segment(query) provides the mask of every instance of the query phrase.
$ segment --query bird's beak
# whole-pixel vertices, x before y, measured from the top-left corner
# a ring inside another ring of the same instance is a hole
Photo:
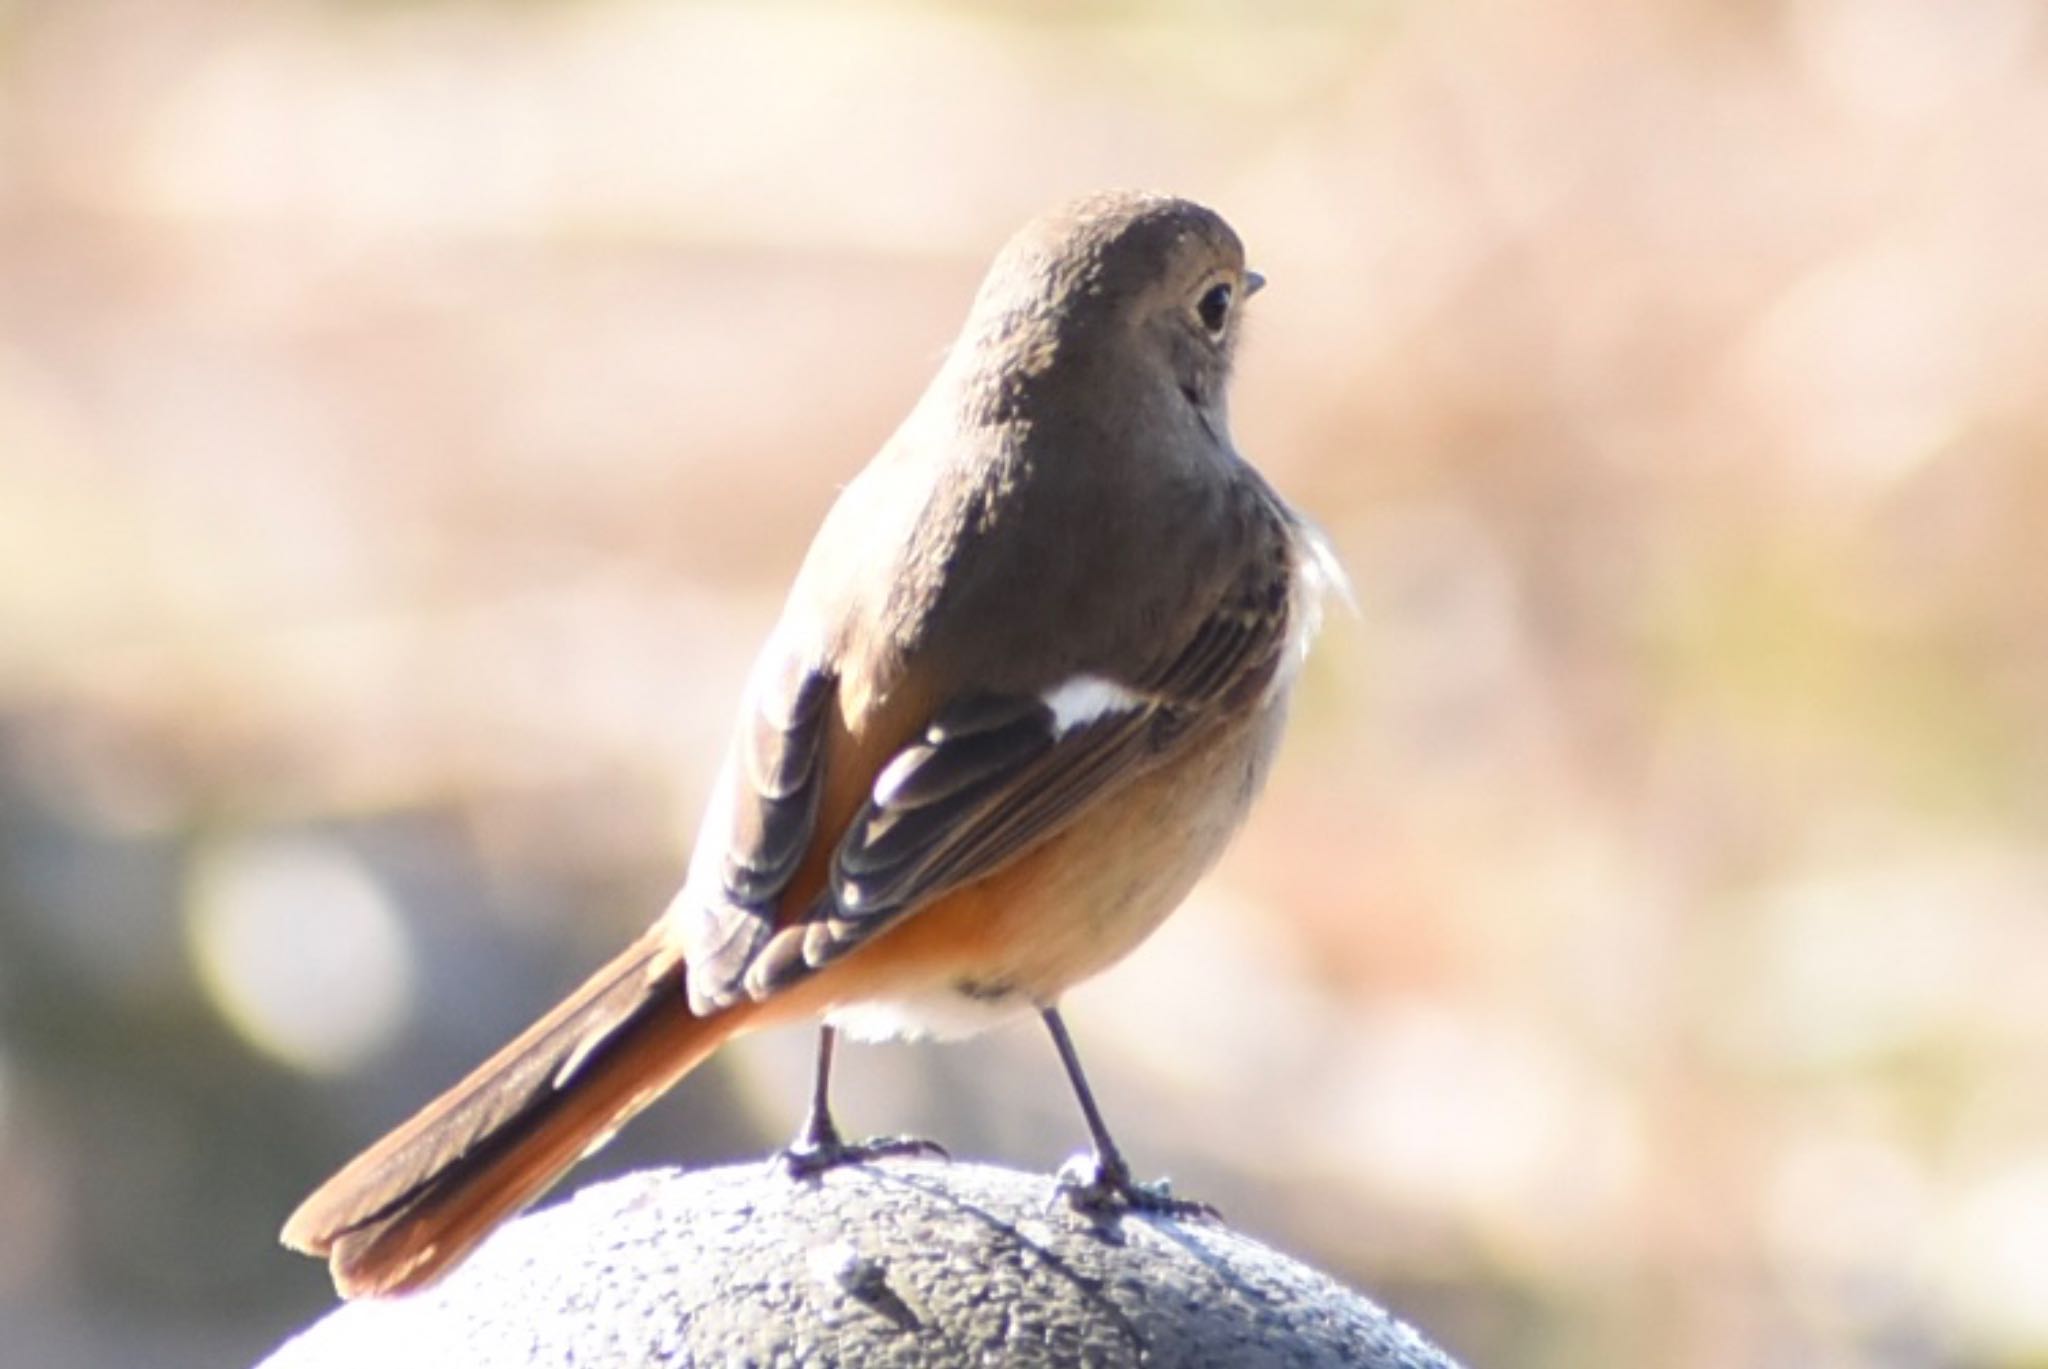
[[[1254,295],[1266,285],[1266,276],[1254,270],[1247,270],[1244,275],[1244,285],[1246,297]]]

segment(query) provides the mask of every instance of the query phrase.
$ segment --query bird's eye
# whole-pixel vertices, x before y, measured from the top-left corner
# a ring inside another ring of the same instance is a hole
[[[1203,294],[1197,305],[1197,314],[1203,326],[1214,336],[1220,336],[1224,328],[1232,299],[1232,287],[1226,281],[1214,285]]]

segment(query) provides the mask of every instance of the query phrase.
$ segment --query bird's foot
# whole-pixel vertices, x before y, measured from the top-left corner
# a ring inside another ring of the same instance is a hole
[[[1054,1201],[1064,1200],[1073,1210],[1099,1221],[1130,1211],[1176,1218],[1219,1218],[1218,1210],[1208,1203],[1172,1197],[1170,1183],[1163,1179],[1151,1184],[1140,1184],[1133,1179],[1126,1164],[1117,1156],[1106,1162],[1099,1155],[1093,1153],[1071,1157],[1056,1174]]]
[[[787,1147],[777,1153],[776,1161],[791,1178],[811,1178],[838,1167],[863,1164],[884,1158],[921,1156],[950,1161],[950,1154],[937,1143],[917,1137],[876,1137],[857,1143],[844,1141],[829,1122],[822,1126],[811,1125]]]

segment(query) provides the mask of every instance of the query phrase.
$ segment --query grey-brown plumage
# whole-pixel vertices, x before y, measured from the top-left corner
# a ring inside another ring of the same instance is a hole
[[[768,704],[741,733],[754,757],[807,735],[759,725],[783,709],[793,662],[859,661],[864,671],[847,681],[812,666],[805,678],[854,695],[844,711],[857,719],[891,697],[910,673],[939,697],[916,748],[920,773],[948,772],[949,791],[869,799],[841,836],[828,882],[786,926],[732,885],[674,908],[700,1002],[764,997],[848,950],[901,913],[998,867],[1111,790],[1188,743],[1183,733],[1242,719],[1282,661],[1296,558],[1294,517],[1228,443],[1224,397],[1244,272],[1241,246],[1228,225],[1206,208],[1162,197],[1105,196],[1083,201],[1017,237],[998,258],[945,365],[910,418],[839,502],[806,563],[764,676]],[[786,829],[764,819],[772,802],[792,827],[813,817],[817,806],[745,787],[760,760],[728,770],[732,813],[750,820],[703,850],[791,845]],[[1104,679],[1133,693],[1133,705],[1056,739],[1043,694],[1076,675]],[[1226,292],[1215,328],[1199,314],[1205,294]]]
[[[330,1255],[344,1292],[383,1292],[428,1280],[574,1161],[574,1148],[607,1134],[736,1030],[812,1014],[868,1035],[955,1033],[1005,1010],[1050,1009],[1063,989],[1111,964],[1152,930],[1220,851],[1251,799],[1278,733],[1293,665],[1312,626],[1314,546],[1299,521],[1229,443],[1225,392],[1243,299],[1257,286],[1234,232],[1209,209],[1169,197],[1115,193],[1083,200],[1028,227],[999,254],[945,363],[904,424],[833,506],[758,663],[682,889],[656,927],[591,986],[315,1193],[287,1226],[288,1243]],[[832,1144],[822,1065],[811,1136]],[[1099,1151],[1112,1149],[1090,1100],[1083,1096]]]

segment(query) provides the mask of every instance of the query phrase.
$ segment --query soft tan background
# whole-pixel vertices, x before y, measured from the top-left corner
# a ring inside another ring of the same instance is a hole
[[[1105,184],[1174,188],[1222,208],[1265,273],[1235,403],[1240,442],[1333,536],[1358,585],[1359,613],[1334,612],[1272,792],[1221,872],[1153,944],[1071,1004],[1083,1047],[1136,1162],[1378,1295],[1479,1366],[2048,1365],[2048,196],[2048,23],[2034,0],[1598,0],[1066,6],[13,0],[0,4],[0,1360],[42,1366],[235,1364],[326,1304],[322,1270],[271,1245],[302,1189],[549,1003],[664,901],[745,665],[820,511],[914,397],[1001,238],[1048,203]],[[1024,1025],[970,1046],[854,1051],[841,1098],[851,1128],[925,1130],[967,1154],[1050,1168],[1083,1137],[1047,1047]],[[759,1153],[794,1126],[809,1042],[799,1033],[732,1052],[589,1168]]]

